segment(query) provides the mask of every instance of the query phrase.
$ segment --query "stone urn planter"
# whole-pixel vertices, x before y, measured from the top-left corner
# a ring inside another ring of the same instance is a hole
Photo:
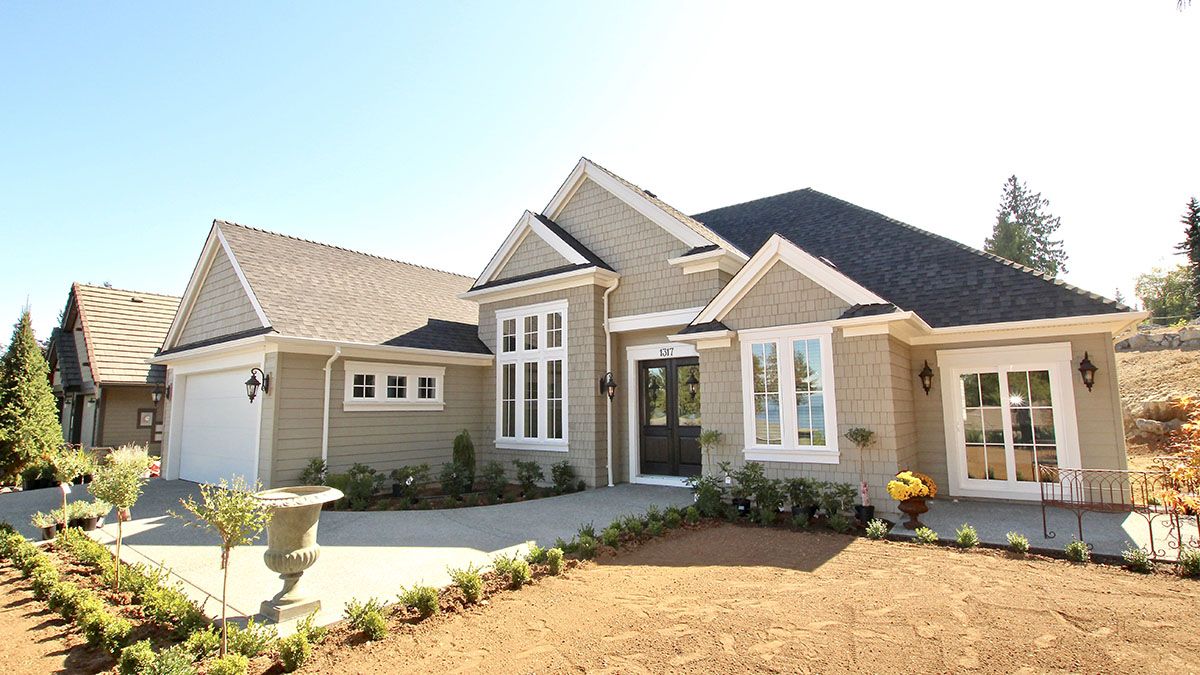
[[[923,526],[918,517],[929,510],[924,497],[912,497],[899,502],[898,509],[910,518],[903,524],[906,529],[913,530]]]
[[[267,528],[268,543],[264,558],[267,568],[279,574],[284,583],[282,588],[272,599],[261,602],[260,613],[277,623],[305,615],[320,608],[320,599],[305,595],[298,585],[303,573],[317,561],[320,551],[316,538],[319,517],[323,504],[342,498],[344,493],[334,488],[321,486],[300,486],[267,490],[257,493],[256,497],[266,503],[273,513]]]

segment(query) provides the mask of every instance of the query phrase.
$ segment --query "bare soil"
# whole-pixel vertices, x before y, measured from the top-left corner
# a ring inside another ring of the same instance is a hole
[[[1126,405],[1148,399],[1164,399],[1170,396],[1200,396],[1200,351],[1160,350],[1140,352],[1117,352],[1116,357],[1119,374],[1119,386],[1122,402]]]
[[[934,672],[963,671],[1192,672],[1200,670],[1200,635],[1195,630],[1195,610],[1200,604],[1200,583],[1165,574],[1139,575],[1114,568],[1043,559],[1015,559],[996,551],[968,551],[862,539],[833,534],[722,526],[673,533],[632,550],[513,592],[494,595],[489,605],[434,618],[417,625],[401,624],[384,641],[362,644],[343,629],[317,648],[304,673],[465,672]]]
[[[28,581],[9,565],[0,566],[0,658],[6,675],[58,673],[95,673],[110,669],[114,664],[113,658],[103,650],[87,645],[77,627],[62,618],[42,601],[36,600],[32,595]]]

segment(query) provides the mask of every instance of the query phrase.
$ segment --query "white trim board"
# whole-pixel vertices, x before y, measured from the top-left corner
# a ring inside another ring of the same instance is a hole
[[[626,347],[626,391],[628,438],[628,475],[631,483],[664,484],[675,484],[660,482],[665,478],[676,478],[670,477],[644,476],[640,474],[640,427],[638,405],[639,399],[638,384],[638,362],[644,360],[697,357],[698,353],[694,346],[686,343],[663,342],[658,344],[632,346]]]
[[[457,298],[481,302],[495,302],[509,299],[522,298],[531,295],[589,285],[610,286],[621,276],[617,273],[597,267],[588,267],[532,279],[509,283],[494,287],[467,291],[459,294]]]
[[[505,267],[515,252],[531,233],[535,234],[568,262],[576,265],[588,263],[587,259],[548,228],[531,212],[526,210],[512,229],[500,247],[476,280],[477,285],[489,282]]]
[[[685,326],[692,322],[703,308],[698,307],[680,309],[617,317],[610,317],[609,322],[609,328],[611,332],[624,332],[656,328],[679,326]]]

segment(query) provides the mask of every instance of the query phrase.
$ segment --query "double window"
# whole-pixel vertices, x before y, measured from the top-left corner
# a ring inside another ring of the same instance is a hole
[[[497,447],[521,449],[567,450],[566,374],[566,302],[558,302],[497,311],[497,407]]]
[[[443,410],[444,368],[403,364],[346,361],[345,365],[346,381],[344,401],[344,411],[375,410]]]
[[[832,330],[826,326],[777,332],[767,331],[745,331],[741,334],[744,401],[745,445],[747,460],[838,463],[838,455],[831,340]]]

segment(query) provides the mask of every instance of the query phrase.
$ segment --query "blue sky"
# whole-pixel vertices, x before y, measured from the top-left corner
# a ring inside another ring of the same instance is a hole
[[[17,0],[0,5],[0,234],[0,322],[7,324],[29,299],[40,334],[52,327],[73,280],[180,295],[214,217],[468,274],[476,275],[525,208],[541,209],[581,155],[591,158],[691,213],[809,185],[977,247],[989,232],[1004,179],[1013,172],[1050,199],[1071,257],[1067,280],[1109,296],[1119,286],[1128,297],[1136,273],[1170,262],[1185,199],[1199,193],[1200,7],[1178,12],[1174,0],[1113,3],[816,4],[686,3],[46,3]]]

